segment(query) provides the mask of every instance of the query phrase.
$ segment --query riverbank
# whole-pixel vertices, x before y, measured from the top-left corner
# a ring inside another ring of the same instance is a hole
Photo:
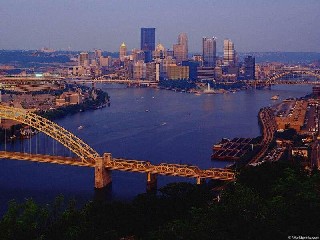
[[[41,116],[51,120],[62,118],[68,115],[86,111],[90,110],[94,110],[103,108],[107,106],[110,106],[111,102],[110,101],[110,97],[107,93],[100,89],[96,89],[94,95],[94,97],[91,97],[87,99],[83,102],[82,103],[64,106],[55,109],[44,111],[37,111],[36,113]]]
[[[185,80],[160,80],[159,84],[157,88],[161,89],[170,90],[177,92],[184,92],[197,94],[201,94],[216,93],[216,94],[227,93],[231,92],[234,93],[241,90],[247,90],[252,88],[248,87],[244,82],[240,82],[228,83],[228,84],[210,81],[206,81],[196,82]],[[210,86],[211,91],[207,91],[208,85]]]
[[[51,107],[47,109],[43,110],[39,110],[35,111],[35,113],[50,120],[54,120],[63,118],[69,115],[75,114],[81,112],[99,109],[103,108],[111,105],[110,98],[107,92],[100,89],[92,89],[88,87],[79,85],[78,87],[82,91],[87,93],[88,97],[84,99],[84,100],[77,104],[71,104],[65,105],[58,107],[53,108]],[[29,138],[37,132],[21,124],[10,123],[8,124],[4,124],[0,129],[0,143],[14,141],[17,139],[22,139]],[[68,92],[70,89],[76,87],[73,85],[67,85],[64,90],[49,91],[50,95],[55,96],[60,95],[64,92]],[[39,94],[40,95],[44,94],[48,95],[48,92],[32,92],[29,94],[38,99]],[[4,93],[12,95],[15,94],[19,94],[12,91],[7,91]]]
[[[112,102],[110,107],[97,110],[80,112],[57,119],[56,123],[74,134],[88,144],[99,153],[110,152],[113,157],[149,161],[156,165],[164,162],[195,165],[203,169],[224,167],[231,162],[210,161],[212,144],[224,138],[245,137],[253,138],[260,134],[260,129],[257,123],[257,114],[260,109],[274,102],[269,97],[279,94],[281,98],[298,97],[304,96],[311,91],[311,87],[305,86],[277,86],[269,90],[256,90],[240,91],[233,94],[200,95],[190,94],[183,94],[149,88],[128,88],[122,85],[108,84],[97,84],[96,87],[106,92],[111,96]],[[11,160],[0,160],[0,177],[1,203],[4,207],[11,198],[19,201],[31,197],[36,201],[42,203],[49,202],[60,193],[69,199],[76,198],[82,203],[94,199],[94,169],[50,164],[44,164]],[[129,200],[146,191],[146,174],[112,171],[113,184],[108,197],[112,199]],[[6,151],[29,152],[30,146],[33,153],[69,156],[69,150],[59,144],[43,134],[40,133],[24,142],[19,140],[6,145]],[[169,183],[185,181],[194,183],[194,179],[187,179],[176,177],[164,177],[158,176],[158,188],[162,187]],[[79,125],[84,127],[79,130]]]

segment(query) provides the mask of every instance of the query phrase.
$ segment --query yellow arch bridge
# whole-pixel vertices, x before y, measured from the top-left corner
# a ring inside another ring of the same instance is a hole
[[[247,82],[246,83],[251,86],[258,87],[263,87],[280,84],[293,85],[299,84],[300,85],[319,85],[320,83],[320,71],[318,70],[302,69],[286,69],[275,74],[264,80],[251,80]],[[311,80],[302,80],[286,79],[282,79],[286,76],[291,74],[298,74],[313,77],[316,79],[315,81]]]
[[[112,182],[111,171],[114,170],[136,172],[147,173],[147,185],[156,185],[156,175],[164,175],[194,178],[197,180],[197,184],[200,184],[202,180],[209,179],[216,179],[229,181],[235,179],[235,174],[232,170],[215,168],[207,169],[201,169],[196,166],[162,163],[158,165],[154,165],[147,161],[131,160],[120,158],[113,158],[111,153],[105,153],[101,156],[93,149],[76,136],[57,124],[49,120],[27,110],[0,105],[0,117],[17,121],[30,126],[35,129],[44,133],[59,142],[78,156],[74,158],[70,157],[36,154],[16,152],[0,151],[0,158],[31,161],[49,163],[93,167],[95,168],[95,188],[103,188]]]

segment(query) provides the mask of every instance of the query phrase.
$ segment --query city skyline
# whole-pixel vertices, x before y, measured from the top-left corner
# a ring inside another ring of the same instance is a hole
[[[188,35],[189,52],[201,52],[202,36],[215,36],[217,40],[217,51],[221,52],[223,48],[223,40],[227,38],[233,40],[238,52],[257,51],[320,52],[320,32],[319,28],[320,16],[318,12],[320,5],[320,1],[310,0],[302,2],[297,0],[270,1],[266,2],[261,0],[256,1],[250,0],[241,3],[230,0],[221,2],[204,0],[200,2],[176,0],[169,4],[163,0],[151,3],[145,0],[133,1],[125,0],[120,2],[115,0],[107,1],[63,1],[42,1],[38,0],[28,1],[20,0],[14,1],[4,0],[0,12],[2,19],[0,23],[0,49],[39,49],[43,47],[47,47],[59,50],[92,50],[96,48],[114,52],[118,51],[120,43],[125,42],[128,50],[140,47],[140,29],[144,27],[156,27],[156,46],[159,42],[167,49],[171,49],[176,40],[178,34],[184,32]]]

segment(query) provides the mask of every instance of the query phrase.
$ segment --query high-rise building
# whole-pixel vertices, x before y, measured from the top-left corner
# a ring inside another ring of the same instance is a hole
[[[145,64],[146,66],[146,79],[150,81],[155,81],[159,82],[160,78],[160,63],[154,62],[150,62]]]
[[[127,48],[124,42],[120,45],[119,55],[120,61],[121,61],[123,62],[125,58],[125,57],[127,54]]]
[[[141,51],[142,49],[145,53],[145,62],[150,62],[152,59],[152,53],[155,49],[155,28],[141,28]]]
[[[244,63],[245,70],[244,73],[244,79],[249,80],[254,80],[255,78],[255,58],[251,56],[247,56],[246,58],[245,56]]]
[[[145,56],[144,51],[136,49],[133,49],[131,54],[132,58],[132,61],[136,62],[141,60],[143,61],[145,60]]]
[[[95,49],[95,58],[98,59],[102,56],[102,50],[100,49]]]
[[[193,81],[196,81],[197,79],[197,69],[199,66],[199,62],[193,61],[187,60],[189,61],[184,61],[182,62],[182,66],[188,66],[189,68],[189,79]]]
[[[100,66],[101,65],[100,60],[100,59],[102,56],[102,50],[100,49],[95,49],[94,54],[94,59],[96,63],[97,66]]]
[[[229,39],[225,39],[224,42],[224,60],[223,62],[225,66],[233,66],[235,63],[235,53],[234,46],[233,42]]]
[[[180,33],[178,37],[178,44],[174,44],[173,47],[174,56],[178,64],[181,64],[182,61],[184,61],[188,60],[188,39],[186,33]]]
[[[159,43],[156,48],[154,52],[153,53],[153,58],[156,59],[164,59],[166,56],[166,51],[164,47],[161,43]]]
[[[141,28],[141,50],[154,51],[155,49],[155,28]]]
[[[137,80],[144,79],[146,78],[146,64],[144,63],[145,62],[140,60],[135,63],[134,62],[133,71],[133,78]]]
[[[183,61],[187,59],[184,58],[184,46],[179,44],[174,44],[173,47],[173,53],[174,57],[176,60],[177,64],[179,64]]]
[[[189,68],[188,66],[184,66],[170,65],[172,66],[168,66],[167,71],[167,75],[168,79],[172,80],[187,79],[189,78]]]
[[[81,52],[79,56],[79,65],[82,66],[89,66],[89,56],[88,52]]]
[[[186,56],[187,58],[188,50],[188,41],[187,34],[185,33],[180,33],[178,37],[178,44],[183,45],[185,46]]]
[[[216,63],[216,40],[213,36],[212,38],[203,37],[202,41],[203,53],[203,66],[206,67],[215,67]]]

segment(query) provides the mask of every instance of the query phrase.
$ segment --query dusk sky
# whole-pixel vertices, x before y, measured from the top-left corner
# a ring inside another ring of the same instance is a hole
[[[207,0],[70,0],[1,0],[0,9],[0,49],[39,49],[43,47],[65,50],[69,48],[73,50],[91,50],[99,48],[105,51],[118,51],[120,45],[124,40],[128,49],[139,48],[140,44],[140,27],[156,27],[156,43],[160,42],[167,48],[172,49],[172,44],[176,43],[178,34],[185,31],[189,39],[189,52],[201,52],[201,40],[203,36],[212,37],[217,37],[217,51],[222,51],[223,45],[223,39],[228,38],[234,42],[236,50],[240,52],[249,51],[307,51],[320,52],[320,0],[314,0]]]

